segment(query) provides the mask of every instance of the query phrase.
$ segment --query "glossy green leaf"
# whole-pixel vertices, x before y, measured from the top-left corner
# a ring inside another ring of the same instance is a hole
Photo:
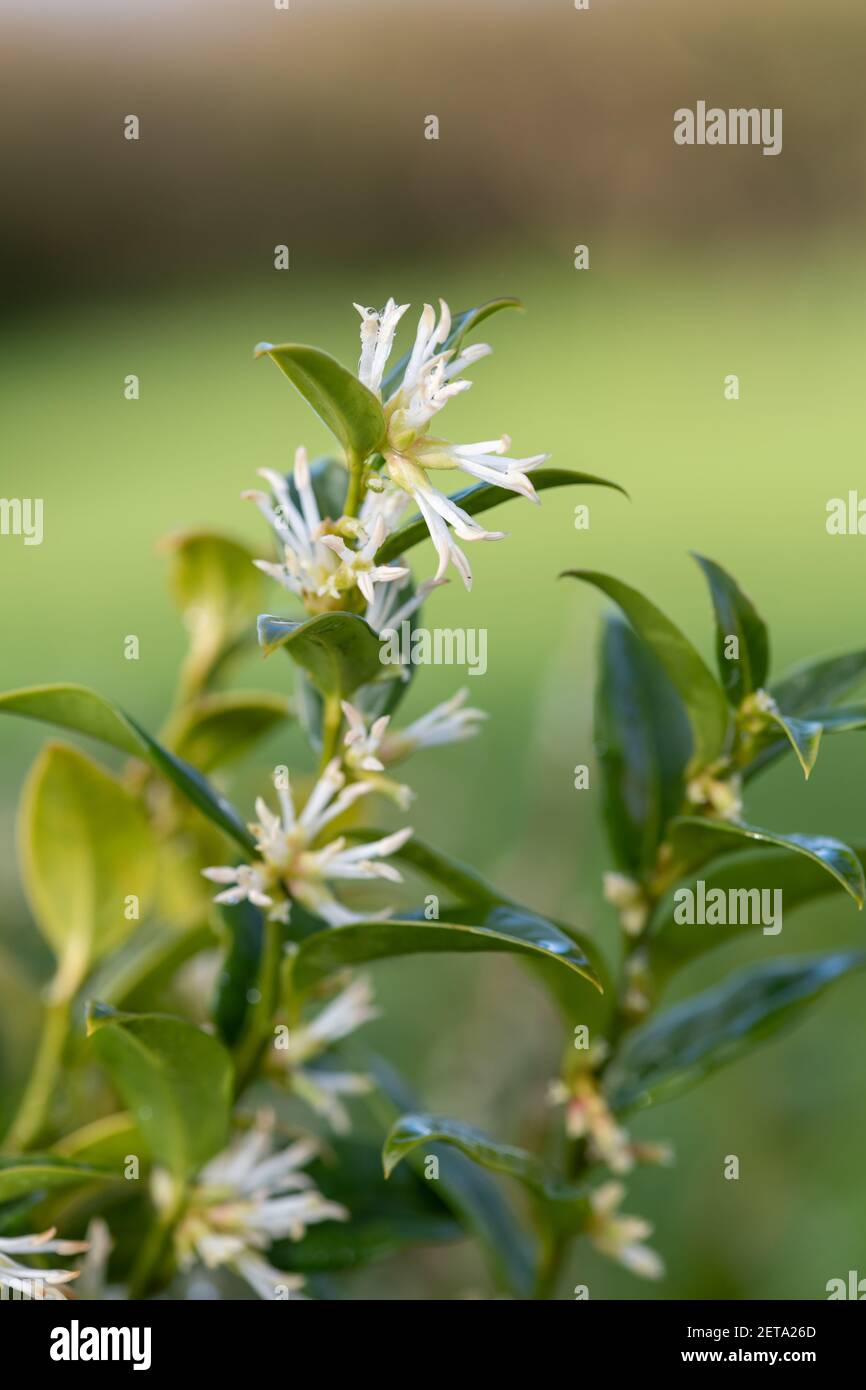
[[[765,685],[769,667],[769,635],[766,626],[752,603],[729,574],[716,563],[694,552],[694,557],[702,569],[709,585],[716,621],[716,647],[717,665],[723,687],[731,704],[737,707],[747,695]],[[726,656],[726,647],[731,636],[737,638],[739,655],[736,659]]]
[[[155,884],[156,849],[150,825],[140,802],[113,777],[75,748],[53,742],[42,749],[26,781],[19,818],[19,841],[25,886],[35,919],[59,961],[59,979],[68,994],[75,991],[96,961],[119,945],[133,930],[139,917],[146,915]],[[130,894],[138,899],[138,916],[127,917]]]
[[[265,691],[253,692],[228,691],[211,693],[199,697],[184,708],[171,728],[171,744],[177,755],[204,773],[241,758],[263,738],[290,718],[292,713],[290,703],[286,697]]]
[[[616,1111],[669,1098],[720,1066],[732,1060],[797,1017],[802,1008],[843,975],[866,966],[866,951],[834,953],[810,957],[777,959],[734,973],[719,986],[683,1002],[629,1036],[614,1064],[609,1069],[605,1086],[611,1105]]]
[[[452,316],[450,332],[441,347],[440,351],[452,350],[458,352],[467,335],[493,314],[508,308],[522,308],[521,301],[512,297],[502,297],[460,312]],[[382,384],[382,398],[387,401],[402,380],[411,355],[407,352],[385,374]]]
[[[472,517],[509,501],[520,495],[488,483],[478,483],[450,495],[451,499]],[[592,474],[557,468],[540,468],[532,472],[531,477],[534,488],[539,492],[551,488],[577,484],[607,487],[628,496],[620,485]],[[411,547],[429,538],[429,531],[422,518],[416,517],[392,534],[376,552],[376,564],[392,563]]]
[[[780,728],[790,744],[807,780],[817,759],[823,729],[822,722],[802,719],[786,715],[777,709],[771,709],[767,711],[767,719]]]
[[[639,637],[647,643],[678,692],[689,717],[693,740],[692,766],[700,768],[712,762],[723,749],[728,725],[728,708],[723,690],[688,639],[658,608],[634,589],[613,577],[591,571],[566,571],[566,577],[572,577],[595,586],[620,607]]]
[[[294,661],[304,669],[324,695],[335,694],[347,699],[360,686],[384,676],[391,668],[380,660],[381,641],[362,617],[346,612],[323,613],[300,623],[264,615],[259,618],[259,641],[266,656],[283,647]]]
[[[836,708],[821,709],[810,713],[809,721],[819,725],[824,733],[831,734],[866,730],[866,705],[855,705]]]
[[[129,1154],[137,1152],[135,1145],[140,1142],[140,1134],[132,1116],[127,1111],[119,1111],[93,1121],[66,1135],[52,1147],[52,1154],[67,1160],[85,1161],[109,1169],[117,1176],[122,1176],[126,1159]]]
[[[771,684],[770,693],[781,709],[790,715],[811,717],[810,710],[835,704],[861,686],[866,679],[866,648],[839,656],[806,662]]]
[[[449,1117],[423,1113],[409,1113],[401,1116],[392,1126],[384,1144],[382,1158],[385,1175],[389,1177],[401,1160],[420,1145],[439,1142],[451,1145],[485,1169],[516,1179],[535,1195],[549,1201],[563,1201],[586,1205],[585,1195],[580,1189],[568,1184],[532,1154],[523,1149],[494,1141],[474,1127]]]
[[[861,908],[866,897],[863,867],[854,851],[844,843],[831,837],[796,834],[781,834],[740,822],[713,820],[697,817],[679,817],[672,823],[670,837],[676,861],[691,869],[718,857],[755,848],[762,844],[771,845],[809,858],[831,875],[854,899]]]
[[[253,838],[228,801],[210,785],[198,771],[170,753],[119,708],[86,687],[68,684],[56,684],[21,689],[0,695],[0,713],[15,714],[67,728],[97,739],[128,754],[142,758],[168,779],[183,795],[217,826],[238,842],[246,852],[254,849]]]
[[[528,1298],[533,1288],[536,1260],[533,1240],[506,1200],[497,1179],[456,1149],[449,1149],[433,1144],[428,1151],[441,1161],[437,1188],[446,1204],[478,1239],[498,1284],[520,1298]],[[386,1061],[351,1042],[342,1045],[352,1065],[372,1076],[377,1086],[367,1099],[367,1106],[388,1128],[404,1113],[418,1109],[413,1093]],[[426,1154],[413,1150],[407,1157],[407,1163],[423,1176]]]
[[[300,1241],[282,1240],[270,1247],[269,1260],[279,1269],[307,1272],[356,1268],[418,1244],[438,1244],[462,1238],[465,1234],[439,1193],[440,1182],[426,1181],[406,1165],[388,1184],[383,1177],[380,1152],[375,1146],[355,1140],[339,1139],[328,1144],[328,1152],[306,1168],[316,1187],[327,1199],[342,1204],[350,1214],[348,1220],[328,1222],[309,1227]]]
[[[781,854],[775,850],[750,852],[708,867],[699,874],[707,894],[721,890],[726,896],[732,891],[781,891],[785,920],[796,909],[829,894],[840,891],[841,885],[819,862],[800,854]],[[677,970],[713,948],[726,944],[735,937],[750,930],[760,932],[762,928],[743,921],[723,925],[678,923],[674,916],[676,889],[671,889],[658,904],[649,926],[649,947],[653,978],[657,985],[662,985]],[[677,889],[687,887],[697,894],[697,878],[677,884]],[[866,849],[856,849],[855,853],[862,866],[866,861]]]
[[[386,427],[381,405],[373,393],[335,359],[317,348],[295,344],[274,345],[261,342],[254,351],[256,356],[268,355],[287,377],[349,454],[365,459],[382,442]]]
[[[618,867],[639,878],[654,865],[665,825],[681,805],[684,797],[683,775],[689,759],[691,744],[688,721],[678,694],[651,651],[626,623],[615,617],[604,622],[595,703],[595,742],[602,773],[602,809],[608,836]]]
[[[50,1154],[36,1155],[31,1154],[24,1156],[0,1156],[0,1204],[31,1193],[96,1183],[108,1183],[120,1180],[123,1174],[119,1171]]]
[[[152,1160],[183,1180],[190,1176],[226,1144],[229,1126],[233,1077],[231,1057],[218,1040],[182,1019],[165,1015],[117,1013],[97,1005],[90,1013],[88,1028],[97,1057],[109,1072],[142,1133]]]
[[[295,983],[305,990],[330,974],[349,965],[415,954],[500,952],[535,955],[552,960],[576,972],[598,988],[598,983],[584,954],[566,934],[545,920],[508,907],[491,909],[482,924],[448,923],[394,919],[357,923],[331,928],[308,937],[301,943],[293,967]]]

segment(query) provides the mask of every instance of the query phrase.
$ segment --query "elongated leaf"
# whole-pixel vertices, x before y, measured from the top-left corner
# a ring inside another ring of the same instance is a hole
[[[862,731],[866,726],[866,705],[856,705],[843,707],[818,710],[810,713],[808,721],[819,725],[824,733],[832,734],[856,731]]]
[[[618,866],[637,878],[653,865],[665,825],[684,800],[683,774],[689,758],[691,743],[688,721],[678,694],[647,645],[641,641],[627,624],[617,618],[604,623],[595,704],[595,740],[602,773],[602,807],[609,840]]]
[[[737,972],[721,985],[685,1001],[630,1036],[607,1075],[606,1092],[615,1111],[670,1098],[714,1069],[732,1060],[795,1018],[800,1010],[837,979],[866,965],[866,952],[857,951],[775,960]]]
[[[781,891],[785,919],[797,908],[841,889],[839,882],[819,862],[798,854],[781,854],[774,850],[747,853],[711,866],[700,874],[706,894],[721,890],[726,896],[733,891]],[[722,925],[677,923],[674,916],[676,890],[672,889],[659,904],[650,923],[649,947],[654,981],[659,987],[678,969],[710,950],[749,930],[762,930],[743,921]],[[697,878],[679,884],[697,894]],[[866,861],[866,847],[854,851],[862,866]]]
[[[65,988],[73,992],[96,961],[119,945],[147,911],[155,884],[156,848],[148,819],[139,801],[103,769],[74,748],[52,742],[43,749],[34,764],[25,787],[19,821],[19,839],[25,884],[36,921],[57,956]],[[138,912],[130,918],[127,913],[129,895],[137,898]]]
[[[32,1155],[0,1157],[0,1203],[15,1199],[31,1193],[94,1183],[108,1183],[119,1180],[123,1177],[120,1171],[50,1154]]]
[[[514,499],[517,494],[489,483],[480,483],[451,494],[451,499],[470,515],[476,515]],[[628,496],[620,485],[592,474],[557,468],[541,468],[532,472],[532,481],[536,491],[568,485],[590,485],[610,488]],[[391,535],[376,552],[376,564],[391,563],[413,546],[427,539],[429,532],[423,518],[416,517]]]
[[[96,1005],[91,1011],[87,1027],[97,1056],[109,1072],[141,1130],[153,1161],[185,1180],[225,1145],[229,1126],[233,1073],[231,1058],[219,1041],[187,1022],[167,1015],[118,1013]]]
[[[52,1154],[67,1160],[85,1161],[111,1170],[117,1177],[122,1175],[126,1156],[137,1151],[135,1145],[140,1143],[140,1134],[132,1116],[127,1111],[119,1111],[85,1125],[67,1135],[53,1146]]]
[[[456,1149],[446,1150],[434,1144],[428,1151],[440,1160],[439,1192],[446,1203],[478,1238],[498,1284],[520,1298],[529,1298],[533,1286],[536,1260],[533,1240],[504,1197],[497,1180]],[[373,1077],[378,1088],[368,1098],[369,1109],[389,1128],[402,1113],[418,1108],[412,1092],[388,1063],[352,1042],[343,1046],[351,1061]],[[425,1155],[413,1150],[406,1159],[417,1173],[424,1174]]]
[[[550,1201],[563,1200],[576,1203],[585,1203],[585,1194],[579,1189],[566,1183],[532,1154],[522,1149],[495,1141],[470,1125],[446,1116],[423,1113],[410,1113],[402,1116],[393,1124],[384,1144],[382,1158],[386,1179],[406,1155],[418,1146],[438,1141],[454,1146],[474,1162],[489,1170],[518,1180],[535,1195]]]
[[[210,785],[200,773],[164,748],[118,707],[88,688],[70,684],[54,684],[21,689],[0,695],[0,714],[16,714],[76,731],[97,739],[130,755],[142,758],[168,779],[199,810],[247,851],[254,850],[253,838],[228,801]]]
[[[458,351],[467,335],[489,317],[505,308],[522,308],[521,301],[512,297],[502,297],[458,313],[452,316],[450,331],[439,351],[449,350]],[[385,375],[382,385],[382,400],[387,400],[401,382],[410,358],[410,353],[406,352]]]
[[[751,601],[743,593],[732,577],[716,563],[696,553],[694,557],[702,569],[709,585],[716,619],[716,643],[717,665],[723,687],[732,705],[738,706],[747,695],[765,685],[769,666],[769,636],[766,626]],[[734,659],[726,656],[726,647],[731,636],[737,639],[739,655]]]
[[[386,1183],[383,1177],[380,1150],[371,1144],[342,1139],[329,1143],[329,1152],[306,1168],[316,1187],[327,1199],[341,1204],[351,1213],[348,1220],[311,1226],[300,1241],[282,1240],[271,1246],[268,1259],[279,1269],[309,1272],[355,1268],[417,1244],[440,1244],[464,1237],[464,1232],[439,1194],[440,1182],[425,1180],[408,1167],[400,1170],[393,1181]]]
[[[866,679],[866,648],[835,657],[824,658],[804,663],[770,685],[770,692],[782,710],[791,715],[811,717],[810,711],[816,708],[835,704],[861,686]]]
[[[177,755],[203,772],[228,764],[243,756],[261,739],[291,718],[291,706],[286,697],[265,691],[255,692],[228,691],[212,693],[202,696],[184,708],[173,728],[171,741]]]
[[[866,895],[863,867],[854,851],[842,842],[830,837],[777,833],[741,822],[713,821],[697,817],[680,817],[672,823],[670,836],[676,859],[693,869],[715,858],[756,848],[759,844],[771,845],[809,858],[834,877],[862,909]]]
[[[357,923],[331,928],[308,937],[302,942],[294,963],[294,978],[299,988],[306,989],[335,971],[354,964],[421,953],[502,952],[534,955],[553,960],[581,975],[598,988],[598,982],[584,954],[566,934],[545,921],[504,907],[492,909],[483,924],[443,923],[395,919]]]
[[[300,623],[263,615],[259,619],[259,640],[266,656],[281,647],[308,673],[322,694],[337,694],[347,699],[358,687],[383,676],[391,670],[388,664],[380,660],[381,642],[363,618],[351,613],[336,612],[321,614]]]
[[[385,431],[385,420],[380,403],[369,389],[332,357],[316,348],[295,344],[274,345],[261,342],[254,351],[256,356],[268,355],[283,372],[349,454],[365,459],[382,441]]]
[[[678,692],[688,715],[693,737],[692,765],[697,769],[713,761],[721,751],[725,741],[728,723],[727,704],[723,690],[688,639],[658,608],[633,588],[610,576],[591,571],[567,571],[565,575],[593,585],[617,603],[637,633],[649,646]]]
[[[767,711],[767,717],[781,729],[794,751],[806,778],[808,778],[817,758],[823,729],[821,722],[788,716],[777,709]]]

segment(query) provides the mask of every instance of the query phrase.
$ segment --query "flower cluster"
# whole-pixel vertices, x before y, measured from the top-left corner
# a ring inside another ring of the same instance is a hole
[[[320,1151],[315,1140],[304,1138],[277,1150],[274,1141],[274,1115],[269,1111],[260,1111],[251,1130],[237,1138],[202,1170],[188,1196],[183,1215],[174,1230],[174,1244],[180,1268],[188,1270],[198,1262],[210,1269],[226,1266],[247,1282],[261,1298],[273,1299],[299,1293],[304,1280],[273,1267],[265,1253],[274,1242],[284,1239],[301,1240],[309,1226],[327,1221],[345,1221],[349,1214],[344,1207],[323,1197],[304,1168]],[[169,1175],[158,1169],[152,1181],[156,1206],[169,1206],[173,1199],[173,1185]]]

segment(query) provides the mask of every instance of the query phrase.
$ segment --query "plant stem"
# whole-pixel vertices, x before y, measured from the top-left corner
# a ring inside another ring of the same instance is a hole
[[[49,1000],[44,1013],[40,1042],[29,1079],[14,1119],[6,1136],[4,1147],[9,1152],[23,1152],[39,1138],[45,1123],[46,1116],[54,1091],[57,1073],[69,1031],[71,1006],[68,997],[57,1000]]]
[[[248,1024],[239,1044],[236,1056],[236,1095],[240,1094],[253,1077],[263,1050],[272,1036],[273,1022],[278,1002],[280,974],[280,966],[282,958],[282,926],[280,922],[266,920],[258,987],[259,998],[250,1016]]]
[[[326,697],[324,706],[322,740],[322,747],[319,770],[320,774],[337,753],[343,718],[342,706],[339,694],[331,694]]]
[[[356,517],[360,508],[362,497],[362,488],[364,469],[364,459],[354,453],[350,453],[347,461],[349,473],[349,481],[347,495],[343,514],[348,517]]]
[[[159,1211],[157,1218],[148,1231],[133,1268],[130,1276],[128,1297],[131,1300],[144,1298],[162,1261],[173,1229],[181,1213],[185,1199],[185,1192],[179,1186],[173,1199],[167,1207]]]

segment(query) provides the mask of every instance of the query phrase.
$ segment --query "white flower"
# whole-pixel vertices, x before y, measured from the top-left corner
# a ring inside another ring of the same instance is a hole
[[[623,1185],[617,1182],[608,1182],[590,1194],[591,1215],[588,1233],[596,1248],[640,1277],[651,1279],[662,1278],[665,1266],[660,1256],[642,1242],[652,1234],[653,1226],[641,1218],[614,1215],[624,1195]]]
[[[281,1031],[274,1054],[281,1070],[285,1070],[289,1087],[327,1121],[337,1133],[347,1133],[350,1128],[349,1115],[340,1100],[341,1096],[367,1094],[373,1086],[368,1077],[358,1073],[312,1068],[305,1065],[367,1022],[379,1017],[379,1010],[374,1006],[371,982],[365,977],[359,977],[325,1005],[314,1018]]]
[[[581,1071],[567,1082],[559,1081],[550,1084],[549,1098],[553,1104],[565,1103],[565,1128],[567,1136],[572,1140],[587,1139],[590,1157],[594,1161],[603,1162],[615,1173],[629,1172],[634,1164],[633,1146],[628,1132],[617,1124],[595,1080],[588,1071]]]
[[[453,444],[428,434],[429,423],[453,396],[470,388],[472,382],[456,379],[466,368],[492,351],[487,343],[468,347],[455,356],[454,349],[442,350],[452,327],[449,308],[441,299],[439,319],[431,305],[426,305],[420,317],[414,346],[399,386],[383,404],[388,433],[382,449],[390,479],[414,498],[429,530],[439,558],[438,579],[452,562],[468,588],[472,578],[468,561],[449,534],[449,525],[463,541],[503,539],[504,533],[487,531],[454,501],[434,488],[427,477],[427,469],[459,470],[537,502],[537,496],[527,474],[546,460],[546,454],[516,460],[505,455],[511,441],[507,437],[470,444]],[[408,305],[398,306],[391,298],[381,312],[355,304],[361,316],[361,354],[358,373],[361,381],[381,399],[384,370],[393,346],[395,330]]]
[[[338,881],[384,879],[391,882],[403,881],[396,867],[383,861],[405,844],[413,832],[409,827],[375,841],[347,848],[342,836],[315,850],[313,844],[328,824],[342,815],[356,800],[374,789],[365,781],[346,785],[346,776],[336,758],[329,763],[312,790],[300,815],[295,813],[290,786],[276,782],[281,814],[276,816],[261,797],[256,800],[256,810],[260,820],[250,826],[261,858],[251,865],[209,867],[202,871],[205,877],[218,884],[228,885],[214,898],[217,903],[235,904],[246,899],[263,909],[272,920],[288,921],[291,899],[295,899],[333,926],[369,918],[350,911],[331,893],[329,882]]]
[[[299,1140],[276,1153],[273,1148],[274,1116],[263,1110],[251,1130],[237,1139],[200,1172],[174,1236],[179,1262],[185,1269],[198,1260],[211,1269],[224,1265],[234,1269],[263,1298],[275,1298],[279,1289],[297,1292],[304,1280],[274,1268],[262,1253],[275,1241],[286,1238],[301,1240],[309,1226],[325,1221],[348,1219],[347,1209],[319,1194],[310,1176],[301,1170],[319,1151],[314,1139]],[[170,1178],[159,1172],[155,1174],[154,1195],[158,1205],[170,1197]]]
[[[88,1242],[55,1240],[55,1228],[40,1233],[16,1237],[0,1236],[0,1288],[7,1288],[27,1299],[46,1300],[60,1300],[66,1297],[60,1286],[77,1278],[80,1271],[31,1267],[12,1257],[23,1255],[42,1255],[50,1253],[66,1256],[87,1251]]]
[[[357,586],[367,601],[372,603],[376,585],[405,577],[409,570],[400,566],[376,566],[373,558],[387,535],[387,513],[383,506],[367,509],[369,532],[362,523],[344,517],[336,522],[322,520],[311,481],[306,451],[300,447],[296,452],[293,477],[300,502],[300,510],[293,501],[286,478],[271,469],[258,470],[271,486],[277,506],[261,491],[253,490],[243,493],[244,498],[254,501],[276,533],[283,547],[283,564],[255,561],[259,569],[296,594],[312,609],[342,603],[344,595]],[[352,550],[346,543],[346,537],[359,541],[358,549]]]
[[[484,711],[471,707],[465,707],[469,692],[464,688],[400,731],[389,731],[380,744],[380,755],[384,764],[389,765],[406,757],[419,749],[436,747],[446,744],[463,741],[476,735],[480,725],[488,716]]]

